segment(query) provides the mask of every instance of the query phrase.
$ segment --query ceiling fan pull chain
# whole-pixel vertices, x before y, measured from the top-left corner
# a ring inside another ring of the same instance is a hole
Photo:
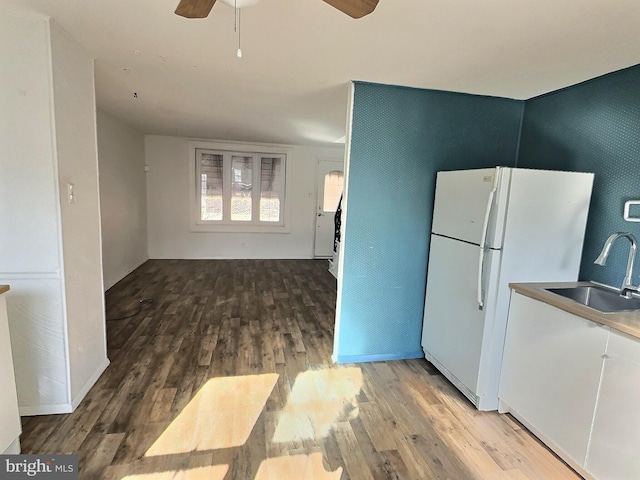
[[[236,8],[237,16],[237,20],[238,40],[238,44],[237,57],[240,58],[242,57],[241,42],[241,10]]]

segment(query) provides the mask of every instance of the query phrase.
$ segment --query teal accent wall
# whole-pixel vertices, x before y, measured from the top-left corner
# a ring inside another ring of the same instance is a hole
[[[430,230],[436,171],[444,170],[492,167],[497,165],[514,166],[524,102],[508,99],[363,83],[355,83],[350,162],[348,176],[348,196],[343,234],[344,261],[341,294],[340,322],[336,332],[334,358],[340,362],[423,357],[420,343]]]
[[[437,171],[502,165],[526,168],[594,172],[595,178],[579,279],[597,281],[616,286],[621,284],[626,266],[628,246],[625,239],[618,240],[604,268],[593,264],[606,238],[615,231],[630,231],[640,239],[640,223],[624,222],[622,215],[625,200],[640,199],[640,64],[523,102],[514,100],[364,83],[355,83],[346,223],[343,231],[344,257],[340,318],[334,353],[337,362],[421,357],[420,337],[435,177]],[[640,267],[636,267],[634,283],[640,283]]]
[[[640,239],[640,224],[623,221],[623,207],[626,200],[640,199],[640,66],[635,66],[526,101],[524,113],[517,167],[594,172],[595,177],[580,275],[581,280],[594,280],[619,287],[624,276],[629,244],[625,239],[617,240],[606,266],[602,267],[593,264],[608,236],[617,231],[630,231]],[[637,268],[633,283],[640,283]]]

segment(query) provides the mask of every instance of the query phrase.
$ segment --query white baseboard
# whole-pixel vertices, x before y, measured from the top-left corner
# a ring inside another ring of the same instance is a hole
[[[27,406],[19,406],[19,412],[20,416],[27,416],[46,415],[72,413],[78,406],[92,387],[97,381],[109,364],[109,361],[106,357],[99,367],[84,385],[70,403],[50,404]]]
[[[19,455],[21,452],[21,450],[19,438],[16,438],[2,454],[5,455]]]
[[[178,255],[174,256],[158,255],[151,255],[149,259],[152,260],[312,260],[314,259],[313,255],[281,255],[265,256],[261,255],[255,256],[240,255],[220,256],[186,256]]]
[[[65,403],[61,404],[47,404],[31,406],[19,406],[19,412],[20,416],[27,416],[46,415],[57,414],[72,413],[72,405],[69,403]]]
[[[129,268],[123,273],[118,274],[119,278],[118,279],[114,281],[110,281],[108,285],[106,282],[103,288],[104,288],[105,292],[111,288],[121,280],[145,263],[145,262],[149,260],[148,256],[147,258],[139,262],[130,268]]]
[[[89,379],[83,386],[75,397],[73,398],[71,403],[72,411],[76,411],[75,410],[86,395],[109,365],[110,363],[109,359],[105,358],[99,367]]]

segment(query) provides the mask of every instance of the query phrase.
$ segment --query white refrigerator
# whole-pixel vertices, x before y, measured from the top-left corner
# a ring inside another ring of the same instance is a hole
[[[497,167],[488,169],[438,172],[437,177],[428,266],[422,340],[425,357],[437,368],[480,410],[496,410],[498,403],[498,387],[510,295],[509,282],[576,281],[578,276],[593,180],[592,173],[566,172]]]

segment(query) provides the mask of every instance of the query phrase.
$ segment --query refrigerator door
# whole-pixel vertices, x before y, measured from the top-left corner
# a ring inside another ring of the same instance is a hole
[[[422,340],[422,345],[426,358],[431,362],[478,407],[481,400],[478,396],[478,378],[482,344],[485,328],[485,321],[491,323],[495,302],[495,287],[501,252],[497,250],[490,250],[485,253],[485,284],[493,288],[487,291],[485,309],[479,310],[476,298],[476,272],[480,251],[479,247],[468,243],[432,234],[429,258]]]
[[[432,227],[432,233],[479,245],[484,237],[488,248],[501,248],[501,242],[507,198],[509,178],[512,169],[499,167],[497,168],[438,172],[437,176]]]

